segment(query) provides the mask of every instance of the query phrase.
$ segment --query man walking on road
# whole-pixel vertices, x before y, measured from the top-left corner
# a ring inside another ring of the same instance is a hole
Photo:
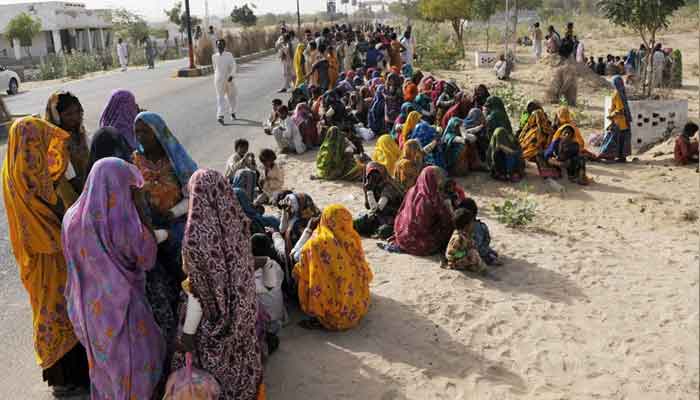
[[[122,71],[126,71],[128,66],[128,47],[126,42],[124,42],[122,38],[119,37],[117,45],[117,55]]]
[[[220,124],[224,125],[224,115],[227,110],[231,112],[232,119],[236,120],[237,90],[234,80],[234,76],[236,72],[236,63],[232,53],[225,50],[226,42],[222,38],[216,42],[218,51],[212,57],[212,64],[214,68],[214,78],[217,100],[217,119]]]

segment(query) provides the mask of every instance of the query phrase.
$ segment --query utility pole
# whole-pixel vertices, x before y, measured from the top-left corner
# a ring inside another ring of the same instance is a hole
[[[189,59],[189,69],[195,69],[194,57],[193,50],[193,46],[192,29],[191,22],[190,9],[189,0],[185,0],[185,11],[187,22],[187,35],[188,39]]]
[[[505,5],[505,49],[504,56],[508,57],[507,56],[509,47],[509,28],[510,24],[509,17],[509,0],[506,0]]]
[[[297,27],[298,35],[301,35],[301,26],[300,9],[299,0],[296,0],[297,12]]]

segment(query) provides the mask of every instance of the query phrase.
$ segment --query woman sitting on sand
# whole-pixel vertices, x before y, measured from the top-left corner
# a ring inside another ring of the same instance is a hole
[[[301,309],[312,318],[300,322],[301,327],[311,329],[323,328],[337,331],[350,329],[357,326],[368,310],[370,302],[370,294],[369,285],[373,278],[373,274],[366,260],[360,236],[353,228],[352,214],[342,205],[330,205],[324,209],[321,219],[310,222],[309,229],[314,231],[312,236],[303,246],[299,263],[295,266],[293,274],[298,286],[298,295]]]
[[[464,92],[459,92],[456,96],[456,103],[450,108],[447,111],[444,115],[439,125],[444,129],[445,129],[450,120],[455,117],[462,119],[464,119],[468,116],[469,112],[473,109],[474,105],[471,97]]]
[[[356,148],[340,131],[337,127],[334,126],[329,129],[324,141],[317,155],[316,162],[316,174],[312,175],[311,179],[336,180],[357,181],[362,177],[363,165],[355,159],[354,154]]]
[[[409,139],[417,140],[420,144],[425,155],[425,163],[428,165],[434,165],[444,169],[446,168],[442,147],[440,145],[440,135],[434,127],[424,120],[417,125],[409,137]]]
[[[549,166],[543,157],[544,152],[550,144],[553,132],[550,121],[543,109],[536,109],[530,116],[519,137],[520,145],[523,152],[523,160],[537,163],[539,174],[544,178],[558,176],[558,169],[554,169]]]
[[[394,179],[402,189],[405,192],[414,186],[421,172],[425,165],[424,160],[425,155],[418,141],[414,140],[408,140],[404,146],[400,160],[397,164]]]
[[[684,126],[682,134],[676,138],[674,149],[674,160],[677,165],[686,165],[690,163],[697,163],[699,154],[698,147],[699,149],[698,140],[693,138],[699,130],[698,125],[692,122],[689,122]]]
[[[394,238],[392,246],[403,252],[418,256],[424,256],[436,254],[444,251],[452,233],[452,215],[445,201],[444,184],[446,179],[444,171],[440,167],[430,166],[422,170],[415,186],[410,189],[406,195],[394,223]]]
[[[466,176],[470,171],[478,168],[480,164],[477,148],[477,137],[472,134],[468,134],[462,135],[461,128],[463,125],[463,120],[455,117],[451,119],[442,135],[441,144],[443,150],[445,161],[445,166],[450,176]]]
[[[374,161],[384,166],[390,177],[393,176],[396,168],[396,165],[400,158],[401,152],[395,140],[388,133],[380,137],[377,141],[372,158]]]
[[[255,207],[252,202],[255,197],[255,191],[257,187],[257,181],[258,177],[256,172],[247,168],[243,168],[236,173],[233,182],[233,190],[244,213],[251,220],[251,229],[252,233],[263,233],[266,228],[279,229],[280,222],[276,217],[268,215],[264,215],[264,207]]]
[[[400,148],[403,149],[404,145],[411,135],[416,126],[421,122],[422,116],[417,110],[409,113],[406,119],[405,123],[403,123],[397,142],[398,142]]]
[[[501,98],[495,96],[491,96],[486,101],[483,107],[483,112],[486,117],[486,136],[489,144],[497,128],[503,128],[509,132],[512,136],[513,130],[508,115],[505,109],[505,106]]]
[[[524,175],[525,163],[522,157],[522,152],[520,144],[511,131],[504,128],[498,127],[491,138],[487,156],[487,162],[490,168],[492,178],[499,180],[517,182],[521,180]]]
[[[556,137],[545,152],[543,158],[548,164],[566,171],[570,181],[583,185],[588,185],[588,179],[586,176],[586,161],[580,145],[576,139],[576,135],[574,127],[570,125],[564,125],[557,130]]]
[[[394,219],[403,200],[404,193],[382,164],[375,162],[371,162],[367,165],[364,177],[364,183],[363,188],[365,200],[365,208],[370,211],[362,215],[353,221],[355,229],[361,236],[370,237],[376,234],[380,238],[385,239],[389,237],[393,234],[393,227]]]
[[[399,115],[394,122],[394,123],[390,132],[392,137],[398,142],[400,139],[403,128],[403,126],[406,122],[410,113],[415,111],[415,105],[411,102],[404,102],[401,107]]]
[[[581,132],[577,126],[569,109],[567,106],[560,106],[554,119],[553,126],[555,133],[552,138],[552,142],[558,139],[561,132],[559,128],[563,127],[565,125],[571,126],[574,130],[574,135],[573,139],[578,143],[580,150],[585,158],[589,160],[595,160],[598,156],[585,148],[585,141]]]

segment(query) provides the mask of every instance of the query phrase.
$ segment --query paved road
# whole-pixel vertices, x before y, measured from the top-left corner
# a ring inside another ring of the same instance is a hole
[[[233,141],[240,137],[248,138],[254,151],[273,144],[271,138],[263,134],[258,123],[269,114],[271,102],[281,84],[281,68],[273,56],[239,66],[238,86],[240,103],[238,114],[240,120],[228,126],[220,126],[215,119],[215,101],[212,77],[180,79],[173,78],[174,71],[186,62],[180,61],[161,64],[154,70],[137,69],[64,84],[40,88],[12,97],[3,97],[12,113],[42,113],[49,94],[60,88],[69,90],[77,95],[85,108],[86,126],[90,132],[95,130],[101,110],[113,89],[123,88],[133,91],[141,107],[162,114],[169,126],[200,166],[222,170],[233,148]],[[34,362],[31,337],[31,312],[27,296],[19,280],[14,258],[10,249],[4,204],[0,204],[0,399],[52,399],[41,379],[41,372]],[[5,154],[6,145],[0,145],[0,162]]]

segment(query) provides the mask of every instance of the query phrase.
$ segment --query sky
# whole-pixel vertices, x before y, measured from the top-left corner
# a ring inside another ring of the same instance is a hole
[[[152,21],[159,21],[165,19],[163,10],[172,7],[178,0],[72,0],[75,2],[84,3],[87,8],[115,8],[122,7],[135,12]],[[253,3],[257,6],[256,14],[296,12],[296,0],[208,0],[210,15],[229,15],[234,6],[240,6],[246,2]],[[299,0],[301,13],[314,13],[320,11],[325,11],[325,0]],[[200,16],[204,16],[204,0],[190,0],[191,13]],[[5,4],[28,3],[35,2],[30,0],[0,0],[0,5]]]

